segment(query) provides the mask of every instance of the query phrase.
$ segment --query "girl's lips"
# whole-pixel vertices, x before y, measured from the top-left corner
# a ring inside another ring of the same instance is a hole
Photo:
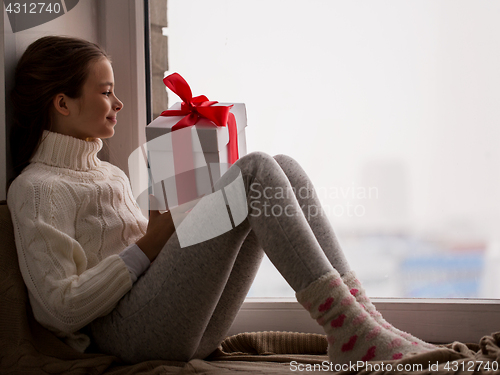
[[[108,117],[106,118],[112,122],[116,123],[117,121],[116,117]]]

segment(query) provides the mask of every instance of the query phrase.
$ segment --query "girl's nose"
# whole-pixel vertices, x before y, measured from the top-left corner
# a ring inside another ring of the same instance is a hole
[[[116,100],[114,104],[114,108],[113,108],[116,112],[120,111],[123,107],[123,103],[115,96]]]

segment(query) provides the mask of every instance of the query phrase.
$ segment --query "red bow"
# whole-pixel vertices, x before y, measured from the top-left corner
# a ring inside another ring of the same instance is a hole
[[[180,110],[166,110],[161,113],[161,116],[185,116],[176,124],[172,127],[172,131],[194,125],[198,122],[200,118],[206,118],[211,121],[217,126],[228,126],[229,138],[228,149],[229,163],[232,164],[239,158],[237,139],[237,129],[235,117],[230,111],[233,105],[225,106],[213,106],[218,101],[209,101],[207,97],[203,95],[193,97],[190,87],[183,77],[176,72],[162,79],[166,86],[183,100]]]

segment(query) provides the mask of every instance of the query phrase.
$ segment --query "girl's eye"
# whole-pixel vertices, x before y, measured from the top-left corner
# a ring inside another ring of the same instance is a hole
[[[112,92],[108,91],[104,93],[105,95],[109,97],[109,96],[111,93]]]

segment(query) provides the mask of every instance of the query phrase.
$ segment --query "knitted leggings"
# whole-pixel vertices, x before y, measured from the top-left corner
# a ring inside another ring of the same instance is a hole
[[[280,155],[273,157],[261,152],[254,152],[239,159],[235,164],[241,171],[246,191],[249,212],[247,218],[232,230],[212,239],[182,249],[175,233],[150,267],[139,279],[111,313],[94,321],[90,326],[93,341],[101,352],[115,355],[127,362],[136,362],[152,359],[185,361],[208,356],[225,337],[252,283],[260,264],[264,252],[295,291],[301,290],[323,275],[333,270],[332,263],[341,275],[349,271],[349,266],[341,250],[329,221],[322,213],[320,204],[310,180],[297,162],[288,156]],[[215,184],[216,189],[229,183],[230,170]]]

